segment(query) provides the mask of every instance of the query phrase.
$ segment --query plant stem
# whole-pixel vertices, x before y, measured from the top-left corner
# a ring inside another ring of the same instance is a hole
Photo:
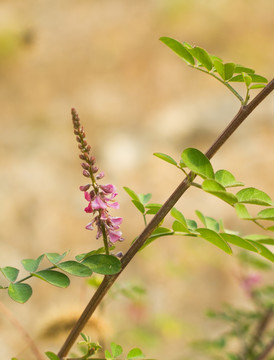
[[[121,260],[122,264],[122,269],[119,274],[105,276],[101,284],[93,296],[68,336],[58,354],[61,359],[66,356],[89,319],[108,291],[119,276],[139,250],[154,230],[165,217],[172,208],[190,186],[189,176],[183,180],[166,201],[155,216],[151,220],[134,242]],[[274,78],[249,104],[244,107],[241,107],[239,111],[231,122],[211,146],[206,153],[206,156],[210,159],[221,147],[225,142],[258,105],[274,90]],[[195,174],[190,173],[192,181],[195,177]]]
[[[255,360],[264,360],[273,349],[274,347],[274,337],[267,345],[263,351]]]
[[[26,342],[29,346],[34,355],[37,360],[43,360],[45,359],[43,355],[40,352],[38,348],[29,334],[26,330],[19,322],[11,312],[5,307],[3,303],[0,302],[0,308],[2,311],[9,319],[23,336]],[[14,336],[14,339],[16,339],[16,336]]]

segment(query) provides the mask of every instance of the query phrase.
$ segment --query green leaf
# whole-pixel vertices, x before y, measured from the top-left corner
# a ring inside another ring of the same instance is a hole
[[[206,220],[204,214],[203,214],[198,210],[195,211],[195,212],[197,216],[204,226],[206,226]]]
[[[131,189],[127,187],[123,187],[123,188],[132,199],[136,201],[139,201],[139,198],[137,194]]]
[[[140,202],[144,205],[151,199],[152,195],[153,194],[147,193],[149,194],[139,194],[139,198]]]
[[[243,79],[247,87],[249,87],[251,85],[252,81],[252,80],[251,76],[245,73],[242,73]]]
[[[236,203],[234,206],[234,207],[239,218],[246,220],[252,220],[254,219],[249,213],[247,209],[244,205],[240,203]]]
[[[187,228],[187,225],[186,220],[183,214],[178,210],[174,207],[171,210],[171,216],[172,216],[181,223]]]
[[[270,197],[264,192],[252,187],[251,187],[240,190],[236,195],[237,198],[239,203],[244,203],[261,205],[265,206],[269,205],[273,205],[273,203]]]
[[[69,286],[70,282],[69,278],[64,274],[57,271],[51,270],[42,270],[31,274],[34,276],[51,284],[52,285],[62,288],[65,288]]]
[[[2,268],[1,267],[1,271],[6,278],[11,282],[17,281],[16,280],[18,276],[19,270],[19,269],[13,267],[7,266]]]
[[[123,350],[121,346],[116,344],[113,341],[111,344],[111,349],[113,357],[117,358],[118,356],[122,354]]]
[[[264,88],[265,86],[265,84],[255,84],[251,86],[250,85],[250,89],[255,89]]]
[[[149,203],[151,204],[147,204],[145,207],[149,210],[146,211],[146,214],[155,214],[159,211],[162,206],[162,204],[153,203]]]
[[[113,360],[113,356],[111,354],[108,350],[105,350],[104,354],[105,352],[105,356],[106,360]]]
[[[129,360],[138,359],[144,359],[145,356],[144,355],[140,349],[138,348],[133,348],[135,349],[131,349],[127,355],[127,359]]]
[[[274,245],[274,240],[273,238],[266,235],[258,234],[250,234],[245,237],[246,239],[255,241],[263,244],[270,245]]]
[[[204,228],[199,228],[198,227],[197,232],[200,233],[201,237],[210,242],[221,249],[222,250],[229,254],[232,254],[232,250],[231,249],[227,243],[219,234],[212,230]]]
[[[97,255],[93,255],[85,259],[84,259],[82,263],[90,268],[93,272],[105,275],[110,275],[118,273],[121,271],[121,264],[120,260],[116,257],[112,255],[99,254]]]
[[[267,83],[268,81],[265,77],[255,74],[250,73],[248,74],[251,78],[252,82]],[[228,81],[232,82],[244,82],[244,78],[243,74],[241,74],[233,77]]]
[[[57,355],[52,352],[49,351],[44,354],[51,360],[60,360],[60,359]]]
[[[235,63],[231,63],[231,62],[229,63],[225,63],[224,66],[224,79],[225,81],[229,81],[232,77],[234,73],[235,65]]]
[[[183,151],[183,152],[181,156],[183,161],[189,169],[193,171],[195,173],[201,176],[202,178],[207,179],[207,178],[214,179],[214,172],[211,164],[209,160],[203,153],[198,150],[194,148],[188,148]]]
[[[16,284],[11,283],[8,288],[8,293],[11,298],[15,301],[22,304],[24,303],[31,297],[32,293],[32,289],[30,285],[21,283],[14,283]]]
[[[105,247],[100,247],[102,248],[99,248],[95,250],[93,250],[87,253],[83,253],[76,256],[75,255],[75,259],[78,261],[81,261],[86,258],[92,255],[105,253]],[[115,248],[115,247],[113,244],[110,248],[109,246],[109,250],[114,250]]]
[[[260,255],[266,258],[272,262],[274,262],[274,254],[264,246],[260,243],[250,240],[249,240],[253,245],[254,243],[254,246],[258,248],[260,252]]]
[[[177,168],[177,162],[171,157],[170,156],[163,153],[154,153],[153,155],[171,164],[176,166]]]
[[[220,183],[223,187],[231,187],[242,186],[245,185],[241,182],[236,181],[235,177],[229,171],[225,170],[218,170],[215,174],[215,180]]]
[[[256,219],[266,220],[270,220],[274,221],[274,208],[267,208],[269,209],[265,209],[261,211],[257,214]]]
[[[191,219],[186,219],[188,229],[191,231],[196,231],[197,227],[198,227],[196,221],[195,221]]]
[[[189,50],[189,52],[209,71],[211,70],[213,66],[212,61],[209,55],[206,50],[200,47],[196,46]]]
[[[193,57],[185,47],[179,42],[178,41],[168,37],[161,37],[160,40],[161,41],[171,49],[178,55],[188,64],[195,65],[195,62]]]
[[[219,222],[213,218],[211,217],[206,216],[203,214],[198,210],[195,211],[195,212],[197,216],[206,228],[210,229],[214,231],[219,232],[220,228]]]
[[[254,72],[256,71],[250,68],[245,67],[240,65],[236,65],[234,71],[234,73],[242,73],[244,72],[248,74],[252,73],[256,73]]]
[[[67,251],[62,254],[61,255],[57,253],[46,253],[46,256],[51,263],[55,265],[56,264],[60,262],[68,253],[70,251]]]
[[[37,260],[31,259],[23,259],[21,262],[26,271],[31,272],[35,272],[38,268],[41,262],[44,257],[44,254],[43,254],[36,259]]]
[[[246,252],[242,252],[239,254],[239,258],[243,263],[253,267],[253,268],[261,270],[271,270],[272,268],[272,267],[269,263],[262,260],[256,256],[254,256],[249,252],[244,251]],[[259,249],[258,250],[259,252]]]
[[[184,224],[180,222],[176,220],[176,221],[173,222],[172,228],[175,232],[190,233],[190,232],[187,227],[188,226],[182,225]]]
[[[143,204],[138,200],[131,200],[132,202],[139,211],[143,214],[145,213],[145,208]]]
[[[88,267],[81,263],[74,261],[65,261],[67,262],[63,262],[57,265],[58,268],[70,274],[75,276],[86,277],[90,276],[92,274],[92,270]]]
[[[221,184],[214,180],[204,180],[202,184],[202,189],[207,192],[211,194],[216,196],[222,200],[230,204],[231,205],[233,205],[238,201],[236,196],[233,194],[226,191],[226,190]]]
[[[250,251],[257,252],[258,252],[257,248],[250,243],[249,241],[238,236],[233,234],[223,233],[220,234],[220,235],[225,241],[242,248]]]
[[[221,77],[224,81],[225,80],[225,76],[224,65],[221,61],[217,60],[214,60],[214,66],[217,72]]]

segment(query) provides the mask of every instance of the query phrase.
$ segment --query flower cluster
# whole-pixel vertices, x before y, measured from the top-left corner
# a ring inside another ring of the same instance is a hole
[[[111,184],[104,185],[100,185],[96,182],[104,177],[104,173],[102,172],[98,173],[98,168],[95,164],[96,160],[94,156],[90,156],[90,147],[85,139],[85,133],[81,124],[76,110],[73,108],[71,112],[76,139],[79,144],[78,146],[81,152],[80,159],[84,161],[81,165],[83,169],[83,175],[86,177],[91,179],[91,183],[80,187],[80,190],[84,192],[85,199],[89,202],[85,210],[86,213],[90,213],[94,216],[91,222],[86,225],[86,229],[93,230],[95,225],[97,228],[97,232],[96,239],[103,237],[104,243],[109,245],[112,243],[123,240],[121,231],[119,229],[122,222],[122,217],[114,217],[109,214],[108,209],[109,208],[119,209],[119,204],[114,199],[117,195],[115,186]]]

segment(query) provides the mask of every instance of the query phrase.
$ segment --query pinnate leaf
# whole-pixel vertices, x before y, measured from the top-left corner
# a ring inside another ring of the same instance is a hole
[[[123,188],[132,199],[136,201],[139,201],[139,197],[138,196],[133,190],[128,187],[123,187]]]
[[[121,268],[121,263],[118,258],[112,255],[100,254],[96,255],[94,255],[90,256],[85,259],[84,259],[82,263],[90,268],[93,272],[105,275],[110,275],[115,274],[120,272]]]
[[[270,197],[264,192],[255,188],[251,187],[240,190],[236,195],[239,203],[244,203],[262,205],[264,206],[273,205],[273,203]]]
[[[214,179],[214,172],[211,164],[209,160],[202,152],[197,149],[193,148],[188,148],[183,151],[183,152],[181,156],[183,161],[190,170],[199,175],[203,178],[206,179]]]
[[[228,187],[243,186],[244,184],[242,182],[236,181],[235,176],[234,178],[233,174],[226,170],[218,170],[215,174],[215,180],[220,183],[224,188]]]
[[[15,301],[22,304],[23,303],[24,303],[31,297],[32,293],[32,289],[30,285],[22,283],[14,283],[16,284],[11,283],[8,288],[8,293],[11,298]]]
[[[13,267],[7,266],[2,268],[1,267],[1,271],[6,278],[11,282],[17,281],[16,280],[18,276],[19,270],[19,269]]]
[[[151,199],[152,195],[153,194],[147,193],[149,194],[142,194],[138,195],[140,201],[143,205],[147,204],[150,199]]]
[[[177,162],[171,157],[170,156],[163,153],[154,153],[153,155],[173,165],[177,166]]]
[[[171,216],[172,216],[186,227],[187,227],[186,219],[185,218],[183,214],[178,210],[174,207],[173,207],[171,211]]]
[[[252,81],[252,82],[259,83],[266,83],[269,81],[264,77],[256,74],[248,73],[248,77],[249,75]],[[232,82],[245,82],[244,78],[243,73],[232,77],[229,81]]]
[[[176,220],[176,221],[173,222],[172,228],[175,232],[190,233],[190,232],[187,227],[188,226],[186,226],[182,223]]]
[[[216,232],[212,230],[204,228],[198,228],[197,231],[201,236],[204,239],[210,242],[214,245],[218,247],[222,250],[229,254],[232,254],[232,251],[230,247],[224,239]]]
[[[64,274],[60,272],[52,270],[42,270],[31,274],[34,276],[51,284],[52,285],[62,288],[65,288],[69,286],[70,282],[69,278]]]
[[[233,205],[238,201],[236,196],[233,194],[226,191],[226,190],[221,184],[214,180],[208,179],[210,180],[204,180],[202,184],[202,189],[207,192],[211,194],[216,196],[222,200],[230,204],[231,205]]]
[[[63,259],[68,253],[68,251],[67,251],[62,254],[61,255],[57,253],[46,253],[46,256],[51,263],[55,265],[56,264],[63,260]]]
[[[60,359],[57,355],[52,352],[49,351],[45,353],[47,357],[51,360],[60,360]]]
[[[132,200],[132,202],[139,211],[143,214],[145,213],[145,208],[143,204],[138,200]]]
[[[240,203],[236,203],[234,206],[234,207],[239,218],[246,220],[253,220],[253,218],[249,213],[245,205]]]
[[[67,262],[63,262],[57,265],[58,268],[70,274],[75,276],[86,277],[90,276],[92,274],[92,270],[88,267],[81,263],[74,261],[65,261]]]
[[[250,68],[245,67],[237,64],[235,67],[234,72],[235,73],[242,73],[244,72],[248,74],[252,74],[255,73],[255,70],[254,70]]]
[[[267,208],[269,209],[265,209],[261,211],[257,214],[256,219],[266,220],[270,220],[274,221],[274,208]]]
[[[121,346],[112,342],[111,345],[111,351],[114,358],[116,358],[122,354],[123,350]]]
[[[196,46],[189,50],[191,54],[192,55],[209,71],[212,69],[213,65],[210,56],[205,49],[204,49],[200,47]]]
[[[161,37],[160,40],[171,49],[178,55],[187,63],[193,65],[195,64],[194,58],[193,57],[186,48],[187,47],[184,47],[182,43],[178,42],[178,41],[168,37]]]
[[[21,261],[22,264],[26,271],[31,272],[35,272],[38,268],[41,262],[44,257],[44,254],[43,254],[36,259],[37,260],[33,259],[25,259]]]
[[[221,233],[220,236],[227,242],[242,248],[250,251],[257,252],[258,252],[258,249],[254,246],[247,240],[236,235],[232,234],[225,233]]]

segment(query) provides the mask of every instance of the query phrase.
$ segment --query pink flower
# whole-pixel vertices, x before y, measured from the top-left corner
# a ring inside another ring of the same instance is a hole
[[[106,193],[112,193],[116,191],[116,190],[115,186],[111,184],[106,184],[108,185],[99,185],[100,188]]]
[[[121,231],[119,231],[109,230],[108,232],[109,238],[111,243],[114,243],[118,241],[122,241],[123,239],[122,240],[122,235]]]
[[[97,195],[93,201],[91,201],[91,207],[94,209],[92,210],[106,209],[107,207],[107,203],[102,200],[100,196]]]

